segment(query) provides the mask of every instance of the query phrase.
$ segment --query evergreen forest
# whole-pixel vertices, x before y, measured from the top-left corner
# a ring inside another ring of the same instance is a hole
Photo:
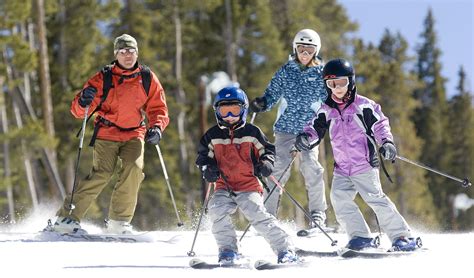
[[[157,75],[165,90],[171,123],[164,132],[160,145],[178,211],[187,228],[194,229],[201,208],[206,186],[195,163],[198,142],[205,131],[216,123],[211,103],[216,92],[211,85],[224,72],[231,82],[238,83],[251,99],[262,95],[272,76],[287,60],[292,51],[292,40],[297,31],[306,28],[315,29],[321,37],[322,47],[319,54],[324,61],[340,57],[352,61],[355,68],[358,93],[377,101],[389,118],[399,155],[461,179],[474,177],[474,118],[473,93],[467,85],[468,76],[460,64],[457,78],[457,89],[448,96],[445,77],[441,75],[442,64],[435,15],[429,9],[419,23],[424,29],[415,45],[410,46],[401,32],[387,29],[378,44],[368,43],[353,35],[358,27],[356,22],[352,22],[343,6],[333,0],[26,0],[0,0],[0,176],[0,223],[4,225],[19,222],[33,212],[45,207],[54,208],[51,215],[44,215],[44,223],[53,216],[64,197],[72,191],[79,143],[76,135],[82,122],[70,114],[71,101],[90,77],[114,59],[113,39],[126,32],[138,40],[139,62],[150,67]],[[461,209],[454,206],[455,197],[464,193],[472,201],[474,194],[472,188],[463,188],[460,183],[404,161],[385,162],[393,183],[381,171],[382,187],[413,227],[431,231],[474,231],[474,207]],[[132,224],[140,230],[174,229],[178,220],[156,148],[147,144],[145,152],[145,178],[140,189],[138,204]],[[118,178],[114,175],[109,184],[89,210],[85,220],[101,224],[106,217],[113,185]],[[299,203],[306,207],[307,197],[303,179],[297,168],[297,160],[286,188]],[[91,120],[87,126],[77,177],[83,178],[90,172],[92,161],[92,149],[87,145],[94,130]],[[279,218],[303,226],[307,223],[302,211],[283,195]],[[327,138],[320,147],[320,160],[325,170],[326,192],[329,206],[329,192],[333,166],[331,148]],[[256,115],[255,124],[273,141],[273,126],[277,109]],[[377,229],[373,211],[358,200],[372,228]],[[329,225],[336,225],[334,213],[330,206],[327,212]],[[235,222],[242,228],[248,223],[238,214]],[[409,56],[409,49],[414,47],[416,54]]]

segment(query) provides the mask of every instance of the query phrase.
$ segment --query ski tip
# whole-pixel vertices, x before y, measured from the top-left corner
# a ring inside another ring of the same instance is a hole
[[[343,257],[348,254],[354,252],[354,250],[344,247],[341,248],[336,251],[338,255]]]
[[[309,235],[309,232],[308,231],[303,229],[303,230],[298,231],[297,234],[298,237],[305,237]]]
[[[266,260],[257,260],[256,262],[255,260],[254,267],[257,269],[261,269],[266,266],[271,265],[271,262],[270,262]]]
[[[206,263],[202,260],[197,258],[194,258],[189,261],[189,266],[192,267],[196,267],[198,265]]]

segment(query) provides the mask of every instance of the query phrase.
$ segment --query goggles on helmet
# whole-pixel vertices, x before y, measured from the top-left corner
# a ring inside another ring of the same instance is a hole
[[[233,102],[235,103],[222,103],[218,104],[217,109],[217,111],[221,118],[226,118],[231,116],[234,117],[240,117],[242,110],[242,104]]]
[[[316,51],[316,46],[312,45],[301,44],[297,44],[296,47],[296,49],[299,54],[303,54],[305,52],[309,55],[313,55]]]
[[[349,84],[349,78],[347,77],[338,77],[338,78],[326,80],[326,84],[328,88],[333,89],[340,88],[344,88],[348,86]]]

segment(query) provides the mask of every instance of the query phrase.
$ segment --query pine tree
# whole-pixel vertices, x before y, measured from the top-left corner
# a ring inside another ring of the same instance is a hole
[[[58,193],[58,189],[62,189],[62,183],[51,159],[47,154],[47,147],[55,147],[55,139],[46,134],[44,127],[38,119],[36,112],[41,111],[36,105],[41,102],[40,98],[34,97],[35,83],[37,75],[36,69],[38,61],[36,55],[32,18],[33,10],[31,1],[1,1],[0,6],[1,19],[0,24],[0,49],[2,53],[2,70],[1,74],[6,82],[2,89],[5,94],[5,99],[7,118],[11,120],[2,124],[13,126],[3,139],[10,142],[8,151],[10,158],[10,181],[16,185],[13,193],[17,208],[21,208],[15,213],[21,213],[20,209],[26,211],[37,206],[38,202],[47,190]],[[46,181],[45,174],[47,174],[50,182]]]
[[[449,101],[449,114],[448,145],[445,152],[449,154],[450,167],[447,170],[450,174],[461,179],[474,177],[474,133],[472,132],[474,128],[474,113],[473,100],[472,96],[465,86],[466,80],[466,74],[463,68],[460,66],[459,75],[459,80],[457,88],[458,94]],[[458,230],[472,230],[474,224],[472,220],[474,216],[474,208],[463,212],[458,212],[458,215],[454,214],[451,223],[451,228]],[[450,201],[452,201],[454,196],[461,193],[469,194],[470,199],[474,199],[473,191],[460,187],[458,183],[457,186],[451,186],[449,191]]]
[[[420,159],[424,164],[439,170],[447,169],[448,162],[446,153],[447,107],[446,95],[444,86],[445,80],[441,75],[441,67],[440,58],[441,52],[437,46],[437,36],[434,28],[435,20],[430,8],[424,22],[424,30],[421,35],[422,42],[417,51],[418,56],[416,72],[419,79],[423,84],[422,88],[415,90],[414,96],[420,103],[420,107],[416,110],[413,118],[416,126],[418,136],[425,141]],[[451,217],[451,210],[448,205],[448,188],[453,186],[443,178],[435,174],[427,174],[429,187],[432,193],[436,207],[438,208],[438,216],[443,227],[447,227]]]
[[[392,132],[400,156],[408,156],[413,160],[418,160],[421,151],[420,147],[421,141],[417,136],[411,117],[416,107],[416,102],[410,95],[417,85],[416,78],[413,74],[404,71],[411,58],[406,55],[408,44],[400,33],[392,34],[387,29],[378,47],[383,65],[376,92],[380,95],[380,103],[384,113],[389,119]],[[394,181],[393,185],[384,176],[382,179],[384,190],[393,200],[401,214],[410,219],[423,219],[423,223],[432,227],[437,225],[435,210],[431,194],[425,180],[423,170],[410,164],[397,160],[393,167],[389,167],[390,163],[384,162]]]

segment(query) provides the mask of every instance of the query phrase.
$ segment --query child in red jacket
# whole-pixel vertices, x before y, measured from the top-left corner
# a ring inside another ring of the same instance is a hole
[[[235,87],[227,87],[218,92],[214,102],[214,106],[217,124],[209,129],[203,136],[200,142],[196,164],[200,167],[207,182],[216,184],[215,191],[208,204],[208,210],[212,225],[212,232],[216,240],[219,250],[219,263],[226,264],[232,264],[239,257],[236,232],[230,216],[239,208],[247,219],[262,236],[267,240],[278,257],[278,263],[293,262],[297,261],[289,235],[278,225],[276,218],[267,212],[263,203],[262,193],[263,189],[257,176],[270,176],[273,168],[275,148],[267,139],[259,128],[245,121],[248,111],[248,100],[244,91]]]

